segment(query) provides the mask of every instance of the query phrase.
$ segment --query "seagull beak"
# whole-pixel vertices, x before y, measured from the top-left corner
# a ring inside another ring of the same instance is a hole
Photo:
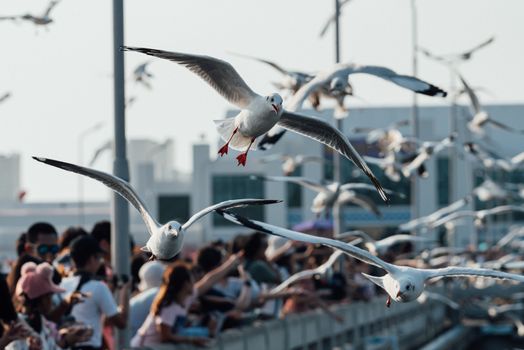
[[[278,114],[279,108],[278,110],[278,106],[274,104],[272,104],[272,106],[276,113]]]

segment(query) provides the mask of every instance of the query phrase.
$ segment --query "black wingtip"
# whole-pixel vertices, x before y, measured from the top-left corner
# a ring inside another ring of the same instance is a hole
[[[47,160],[46,158],[42,157],[32,156],[32,160],[33,159],[37,161],[45,163]]]
[[[423,91],[419,91],[419,93],[430,96],[437,96],[445,98],[448,95],[446,91],[436,86],[432,85],[429,85],[431,86],[427,89]]]

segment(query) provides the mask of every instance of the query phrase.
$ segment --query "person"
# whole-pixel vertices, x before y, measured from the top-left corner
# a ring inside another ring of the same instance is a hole
[[[150,312],[145,321],[131,341],[131,346],[136,347],[157,345],[163,343],[183,343],[204,346],[208,343],[209,338],[200,336],[186,336],[183,332],[189,308],[195,299],[202,295],[207,291],[218,281],[223,278],[241,262],[242,252],[238,254],[231,255],[227,261],[219,267],[206,274],[198,281],[194,282],[190,267],[185,262],[176,262],[165,270],[163,277],[163,281],[159,291],[151,307]]]
[[[14,267],[8,277],[8,285],[9,283],[11,293],[14,293],[15,288],[19,278],[21,267],[27,262],[32,262],[39,263],[45,261],[52,264],[55,259],[59,249],[58,242],[58,235],[54,226],[45,222],[37,222],[30,227],[27,232],[23,252],[18,259]],[[60,274],[55,271],[53,278],[54,282],[58,284],[60,281]]]
[[[281,282],[281,279],[278,272],[267,260],[265,252],[268,247],[266,236],[267,235],[257,232],[250,235],[247,239],[244,246],[245,256],[245,262],[244,266],[246,270],[256,282],[260,284],[263,283],[271,285],[277,284]]]
[[[91,325],[93,329],[93,335],[86,341],[81,343],[76,349],[99,349],[102,345],[102,332],[103,322],[102,317],[105,316],[106,323],[122,329],[127,326],[128,306],[127,302],[129,293],[129,288],[130,282],[124,283],[119,291],[119,304],[118,307],[107,285],[103,282],[96,279],[96,273],[102,264],[102,252],[97,241],[91,235],[76,238],[71,244],[70,253],[75,267],[73,276],[64,279],[60,286],[65,289],[64,298],[77,291],[89,296],[81,303],[76,304],[72,307],[71,314],[76,321]]]
[[[57,257],[55,263],[60,273],[64,276],[68,275],[72,268],[72,264],[70,254],[70,245],[72,241],[78,237],[87,235],[88,233],[81,227],[75,227],[73,226],[68,228],[64,231],[60,237],[59,242],[59,252]]]
[[[29,332],[29,337],[25,340],[17,340],[10,343],[6,346],[6,350],[23,350],[37,348],[47,350],[52,350],[69,347],[80,341],[87,339],[91,334],[91,329],[84,325],[77,325],[61,329],[58,333],[56,325],[44,317],[50,312],[52,307],[52,298],[54,294],[65,291],[52,281],[53,269],[49,263],[45,262],[38,265],[33,262],[28,262],[21,268],[21,277],[17,283],[15,297],[22,299],[20,310],[18,317],[21,322]]]
[[[145,320],[149,312],[152,303],[158,292],[159,288],[162,283],[162,277],[165,269],[165,265],[158,261],[151,261],[144,264],[140,269],[138,274],[141,282],[138,285],[139,293],[132,297],[130,301],[130,334],[134,336]]]

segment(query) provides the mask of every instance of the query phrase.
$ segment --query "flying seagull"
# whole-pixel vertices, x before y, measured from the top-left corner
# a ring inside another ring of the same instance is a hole
[[[340,205],[351,203],[355,204],[373,213],[377,216],[382,216],[377,206],[370,197],[357,193],[356,190],[373,190],[373,186],[362,183],[349,183],[341,185],[335,182],[328,185],[321,184],[303,177],[285,176],[287,177],[277,176],[253,176],[251,177],[268,181],[287,182],[294,183],[314,191],[318,193],[314,199],[311,207],[311,211],[318,215],[327,210],[333,207],[336,203]],[[384,188],[384,192],[389,195],[397,195],[402,196],[404,195]]]
[[[0,103],[1,103],[8,99],[11,95],[11,93],[9,92],[4,93],[1,97],[0,95]]]
[[[365,242],[364,245],[368,251],[374,255],[378,255],[383,254],[390,248],[395,245],[399,243],[404,243],[408,242],[413,243],[422,242],[426,243],[428,242],[432,242],[432,240],[426,237],[404,234],[397,234],[386,237],[377,241],[370,236],[366,233],[362,231],[357,230],[341,233],[336,239],[342,239],[346,237],[359,237]]]
[[[368,279],[385,290],[388,294],[386,306],[390,306],[392,300],[399,302],[408,302],[417,299],[424,290],[425,284],[428,280],[439,277],[466,277],[473,276],[515,280],[524,283],[524,276],[487,269],[459,267],[449,267],[438,269],[421,269],[391,264],[384,261],[367,251],[341,241],[324,237],[310,235],[286,229],[243,217],[237,214],[222,210],[217,210],[218,213],[231,222],[261,232],[297,241],[325,245],[335,249],[341,250],[352,257],[385,270],[387,274],[381,277],[362,274]]]
[[[335,21],[336,14],[334,14],[330,16],[323,26],[318,36],[322,38],[326,33],[329,28]],[[339,14],[341,14],[342,8],[352,0],[343,0],[339,2]]]
[[[20,19],[32,22],[36,25],[46,26],[54,21],[50,16],[50,14],[53,9],[59,2],[58,0],[51,0],[49,4],[45,11],[40,15],[25,14],[18,16],[6,16],[0,17],[0,20],[15,20]]]
[[[407,179],[415,170],[420,169],[424,162],[433,156],[436,155],[448,147],[452,146],[456,138],[456,133],[449,136],[438,142],[423,142],[421,146],[419,147],[413,160],[406,164],[402,166],[402,173]],[[423,178],[428,176],[427,171],[425,174],[422,174]]]
[[[452,64],[458,62],[463,62],[471,59],[473,54],[480,49],[485,47],[494,42],[495,38],[494,35],[486,40],[470,49],[467,50],[460,53],[453,54],[449,55],[437,55],[432,53],[428,50],[418,46],[417,50],[427,57],[433,60],[447,64]]]
[[[503,205],[488,209],[476,211],[469,210],[459,211],[455,212],[441,218],[430,225],[431,228],[435,228],[465,217],[470,217],[474,218],[476,225],[482,225],[484,220],[487,216],[507,213],[510,212],[524,212],[524,206],[510,205]]]
[[[206,208],[193,215],[188,221],[182,224],[176,221],[170,221],[163,225],[159,224],[152,216],[141,199],[128,182],[122,179],[104,172],[68,163],[50,159],[38,157],[32,157],[38,161],[68,171],[87,176],[99,181],[126,199],[140,214],[151,236],[142,250],[151,253],[153,259],[166,260],[170,260],[182,250],[184,235],[189,227],[204,216],[218,209],[223,209],[253,205],[260,205],[271,204],[281,202],[276,200],[252,199],[241,199],[225,201]]]
[[[176,62],[185,66],[203,79],[225,98],[230,102],[242,109],[236,117],[215,121],[219,133],[226,142],[220,149],[218,153],[222,156],[227,153],[230,145],[233,149],[246,150],[237,157],[238,165],[245,166],[249,149],[256,149],[256,139],[268,131],[277,124],[287,129],[313,139],[332,148],[354,162],[372,181],[384,201],[389,201],[379,182],[349,141],[340,131],[322,120],[286,111],[282,106],[283,99],[277,92],[267,96],[262,96],[255,93],[228,62],[211,57],[172,52],[146,48],[128,47],[123,47],[123,50],[140,52],[149,55]]]
[[[151,62],[147,61],[143,63],[142,63],[135,68],[133,72],[133,78],[135,82],[140,84],[147,88],[147,89],[151,89],[151,85],[150,80],[154,77],[152,73],[147,70],[148,66]]]
[[[314,162],[323,163],[324,159],[320,157],[316,156],[300,155],[295,155],[295,156],[283,154],[273,154],[259,159],[259,162],[264,163],[275,161],[282,161],[282,169],[285,176],[289,176],[300,166],[308,162]]]

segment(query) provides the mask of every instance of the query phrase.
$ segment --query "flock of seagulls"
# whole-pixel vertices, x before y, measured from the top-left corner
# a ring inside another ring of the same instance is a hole
[[[319,142],[351,161],[365,174],[371,183],[326,183],[303,177],[292,176],[298,168],[307,163],[321,165],[324,159],[310,155],[274,154],[259,158],[260,162],[271,166],[273,162],[280,162],[284,176],[257,176],[262,180],[297,184],[317,193],[310,207],[315,215],[328,214],[335,205],[356,204],[380,218],[381,210],[372,195],[375,190],[383,202],[389,203],[390,196],[406,197],[403,193],[384,188],[368,164],[372,164],[392,181],[397,182],[404,178],[432,176],[425,165],[433,157],[451,147],[462,148],[462,153],[483,168],[512,171],[524,164],[524,152],[510,158],[502,157],[488,145],[489,126],[513,133],[524,134],[524,130],[518,130],[491,117],[481,105],[477,94],[458,70],[458,65],[471,59],[476,52],[494,42],[494,36],[468,50],[453,55],[436,55],[420,47],[419,51],[429,58],[444,64],[454,70],[470,103],[470,116],[467,126],[473,138],[458,146],[455,132],[442,140],[430,141],[404,136],[400,130],[410,124],[406,119],[379,129],[354,127],[354,133],[366,134],[366,142],[378,146],[379,157],[361,156],[342,132],[325,121],[309,115],[303,108],[307,100],[314,109],[320,109],[326,99],[336,101],[334,116],[340,118],[347,116],[346,97],[354,95],[354,87],[349,78],[355,74],[371,75],[418,94],[446,98],[448,92],[433,84],[413,76],[402,74],[383,66],[340,63],[327,69],[308,72],[288,69],[273,61],[242,54],[235,55],[265,64],[280,73],[283,79],[272,84],[280,91],[264,95],[253,91],[231,64],[225,60],[209,56],[140,47],[123,46],[121,50],[136,52],[182,65],[202,79],[226,100],[240,110],[235,117],[214,121],[218,133],[224,143],[218,151],[220,157],[228,154],[230,148],[241,152],[236,158],[238,166],[246,166],[249,152],[268,150],[290,131]],[[377,241],[367,233],[359,230],[345,232],[334,238],[306,234],[248,218],[230,210],[238,207],[277,204],[281,200],[248,198],[230,200],[215,204],[201,210],[183,224],[173,220],[163,224],[157,222],[131,185],[118,177],[92,168],[100,154],[112,146],[108,141],[99,148],[89,163],[89,167],[41,157],[33,157],[36,161],[98,181],[123,197],[138,211],[150,235],[142,250],[150,253],[153,259],[169,261],[182,251],[185,234],[193,224],[213,211],[236,225],[290,240],[323,245],[333,249],[331,256],[317,268],[298,272],[273,289],[270,293],[279,293],[300,280],[328,273],[336,262],[346,255],[384,271],[382,276],[362,274],[371,282],[387,292],[386,306],[393,302],[424,302],[428,299],[440,300],[453,308],[458,308],[458,304],[441,294],[425,291],[426,284],[444,277],[478,277],[524,282],[524,276],[500,270],[523,270],[522,261],[512,252],[477,266],[465,265],[464,250],[434,246],[436,242],[423,234],[463,219],[473,220],[476,225],[485,225],[485,217],[513,212],[524,212],[524,206],[510,203],[480,210],[461,210],[475,201],[518,200],[524,198],[524,190],[517,184],[499,184],[489,178],[475,188],[472,193],[427,216],[412,219],[396,228],[396,233]],[[524,248],[524,231],[519,228],[512,230],[493,246],[499,251]],[[135,84],[151,91],[154,75],[149,69],[153,61],[144,61],[134,69],[131,78]],[[42,15],[0,16],[0,20],[26,20],[42,27],[52,23],[51,12],[59,2],[52,0]],[[385,257],[398,244],[413,245],[413,252],[404,256],[406,265],[388,261]],[[521,304],[489,307],[491,317],[524,308]],[[324,35],[334,20],[330,17],[322,28],[320,36]],[[126,102],[128,108],[137,98],[131,95]],[[0,103],[9,98],[10,92],[0,96]],[[420,251],[420,245],[434,249]],[[341,6],[348,4],[351,0],[344,0]],[[406,233],[419,232],[420,236]],[[519,331],[524,328],[520,322]]]

